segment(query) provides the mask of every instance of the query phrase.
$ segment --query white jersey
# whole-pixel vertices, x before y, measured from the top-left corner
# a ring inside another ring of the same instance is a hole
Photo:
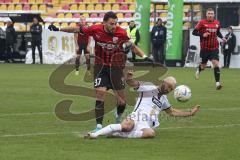
[[[133,111],[134,112],[136,112],[141,111],[149,116],[153,115],[157,117],[161,111],[167,109],[171,107],[166,95],[160,95],[159,92],[158,87],[153,84],[149,82],[140,82],[139,88],[135,90],[138,90],[136,91],[140,92],[139,95],[137,102]]]

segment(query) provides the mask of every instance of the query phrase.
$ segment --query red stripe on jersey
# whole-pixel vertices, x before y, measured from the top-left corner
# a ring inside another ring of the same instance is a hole
[[[195,28],[196,29],[201,33],[203,34],[207,32],[211,33],[210,34],[209,36],[205,38],[203,37],[200,38],[200,43],[201,49],[209,51],[217,50],[219,47],[219,43],[217,39],[217,32],[220,28],[220,24],[219,21],[216,20],[212,21],[208,21],[205,19],[200,21],[199,22]]]
[[[93,37],[95,41],[95,56],[100,58],[95,58],[95,64],[99,64],[111,67],[117,67],[124,68],[126,60],[125,55],[123,51],[122,44],[128,41],[129,41],[126,31],[118,26],[117,25],[116,30],[113,35],[106,32],[105,33],[104,26],[101,24],[97,25],[93,25],[90,27],[86,28],[82,28],[82,31]],[[117,59],[113,57],[117,54]]]

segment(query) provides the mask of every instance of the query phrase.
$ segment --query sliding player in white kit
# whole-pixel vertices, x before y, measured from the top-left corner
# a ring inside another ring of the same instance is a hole
[[[166,94],[170,93],[171,91],[175,89],[176,85],[176,81],[174,77],[167,77],[161,82],[159,86],[155,86],[155,85],[149,82],[140,82],[133,79],[133,71],[128,71],[127,77],[126,81],[128,85],[135,88],[139,92],[139,96],[137,102],[133,111],[121,124],[111,124],[94,133],[88,133],[84,138],[96,138],[101,135],[129,138],[154,138],[155,134],[154,128],[158,127],[160,123],[158,121],[158,117],[159,113],[163,110],[170,116],[182,117],[193,116],[199,111],[200,106],[196,105],[190,112],[186,112],[178,110],[172,107],[168,101]]]

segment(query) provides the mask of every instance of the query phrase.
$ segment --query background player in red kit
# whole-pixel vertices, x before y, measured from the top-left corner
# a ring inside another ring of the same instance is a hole
[[[217,37],[221,38],[223,41],[227,41],[226,40],[222,35],[220,31],[220,22],[214,19],[215,16],[214,11],[212,8],[208,8],[206,12],[206,19],[200,20],[193,31],[193,35],[198,36],[200,36],[200,45],[201,47],[200,56],[202,60],[198,68],[197,69],[195,76],[196,79],[199,79],[200,73],[203,69],[204,70],[209,59],[212,63],[214,68],[214,73],[216,84],[216,89],[218,90],[222,88],[222,86],[220,82],[220,77],[219,58],[219,43],[217,39]]]
[[[76,50],[76,54],[77,54],[75,62],[76,71],[75,74],[78,75],[79,75],[79,70],[80,60],[82,52],[84,52],[84,53],[86,60],[87,70],[90,70],[90,57],[88,49],[89,36],[83,33],[78,32],[80,33],[75,33]],[[79,25],[86,26],[86,21],[85,17],[81,16],[80,19]]]
[[[97,125],[93,132],[99,131],[102,127],[104,113],[104,106],[105,96],[108,89],[112,89],[114,93],[117,98],[117,104],[116,123],[121,123],[121,116],[125,109],[126,104],[124,92],[125,87],[124,82],[123,68],[124,68],[127,57],[125,53],[128,53],[128,50],[131,49],[140,57],[147,58],[144,54],[138,47],[131,43],[128,36],[126,31],[117,25],[117,15],[111,11],[106,13],[103,19],[103,24],[93,25],[89,27],[81,26],[75,28],[71,27],[65,28],[61,28],[60,31],[69,32],[81,32],[93,37],[95,41],[95,53],[94,72],[94,76],[95,82],[94,84],[96,92],[96,104],[95,109],[96,121]],[[58,31],[59,29],[54,26],[51,30]]]

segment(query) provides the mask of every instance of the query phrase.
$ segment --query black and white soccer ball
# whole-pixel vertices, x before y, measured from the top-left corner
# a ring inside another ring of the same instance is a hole
[[[191,97],[191,90],[188,86],[184,85],[179,85],[181,86],[177,86],[174,91],[174,98],[179,101],[181,102],[185,102],[189,100]]]

